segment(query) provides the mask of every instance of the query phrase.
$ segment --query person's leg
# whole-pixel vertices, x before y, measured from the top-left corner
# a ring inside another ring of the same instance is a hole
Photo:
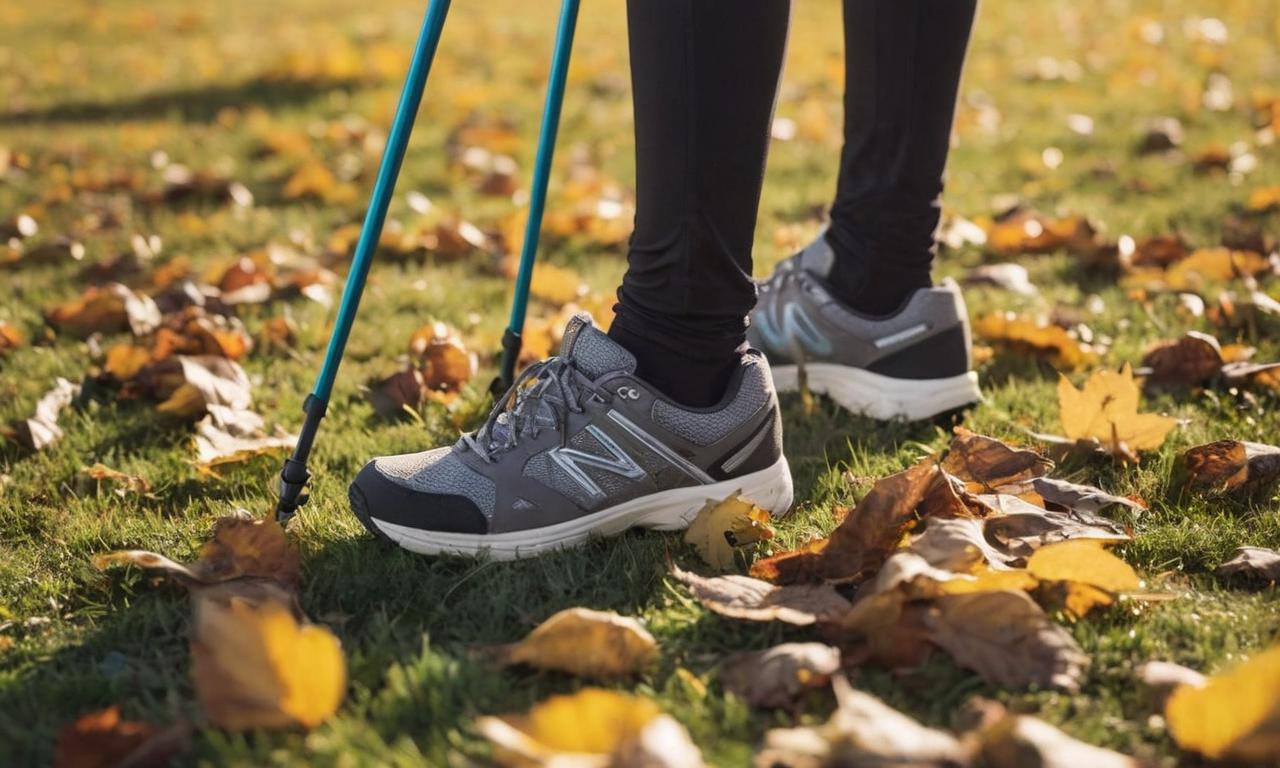
[[[827,281],[837,296],[856,309],[869,314],[886,314],[896,309],[917,289],[931,284],[930,269],[935,247],[933,236],[939,217],[943,177],[962,66],[975,14],[976,0],[844,0],[846,56],[845,137],[838,184],[827,239],[836,256]]]
[[[637,216],[610,336],[636,355],[639,375],[671,398],[690,406],[708,406],[721,399],[745,338],[745,318],[755,302],[751,252],[772,116],[789,23],[790,0],[628,0],[628,15],[636,134]]]

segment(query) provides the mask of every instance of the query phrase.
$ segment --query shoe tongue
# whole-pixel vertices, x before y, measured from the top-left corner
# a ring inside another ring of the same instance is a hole
[[[571,318],[565,329],[560,354],[564,359],[573,359],[579,369],[593,379],[614,371],[634,372],[636,367],[635,356],[594,326],[589,313],[579,312]]]
[[[821,278],[826,278],[829,274],[834,263],[835,255],[826,238],[825,228],[812,242],[797,254],[798,265],[804,270]]]

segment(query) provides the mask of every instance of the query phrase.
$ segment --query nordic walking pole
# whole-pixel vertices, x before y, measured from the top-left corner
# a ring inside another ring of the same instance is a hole
[[[502,339],[503,351],[498,375],[491,387],[495,398],[501,396],[512,384],[521,347],[529,292],[544,211],[547,191],[579,6],[579,0],[563,0],[560,13],[534,168],[528,215],[516,280],[510,318]]]
[[[327,408],[338,368],[341,361],[385,219],[450,4],[450,0],[430,0],[393,121],[348,275],[320,373],[303,406],[305,419],[292,455],[285,463],[280,480],[280,496],[276,511],[276,519],[282,523],[291,517],[305,500],[302,492],[310,477],[307,461],[318,428]]]

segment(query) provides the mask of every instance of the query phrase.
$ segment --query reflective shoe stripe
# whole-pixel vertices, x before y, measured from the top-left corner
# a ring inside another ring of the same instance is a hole
[[[628,432],[631,436],[657,454],[702,484],[710,484],[716,482],[713,478],[697,466],[680,456],[663,443],[617,411],[611,410],[606,413],[609,418]]]
[[[632,480],[637,480],[644,477],[646,473],[621,447],[601,429],[594,425],[588,425],[586,429],[605,449],[611,457],[600,456],[573,448],[566,447],[556,448],[548,452],[549,457],[592,498],[601,498],[605,495],[603,491],[582,468],[584,466],[610,472]]]

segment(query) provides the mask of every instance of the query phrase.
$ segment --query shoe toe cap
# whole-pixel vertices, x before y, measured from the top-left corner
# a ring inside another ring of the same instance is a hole
[[[354,513],[375,536],[384,539],[389,538],[378,522],[422,530],[451,533],[484,534],[488,532],[488,519],[474,500],[462,494],[423,491],[400,483],[380,470],[379,460],[375,459],[364,467],[350,486],[349,495]]]

